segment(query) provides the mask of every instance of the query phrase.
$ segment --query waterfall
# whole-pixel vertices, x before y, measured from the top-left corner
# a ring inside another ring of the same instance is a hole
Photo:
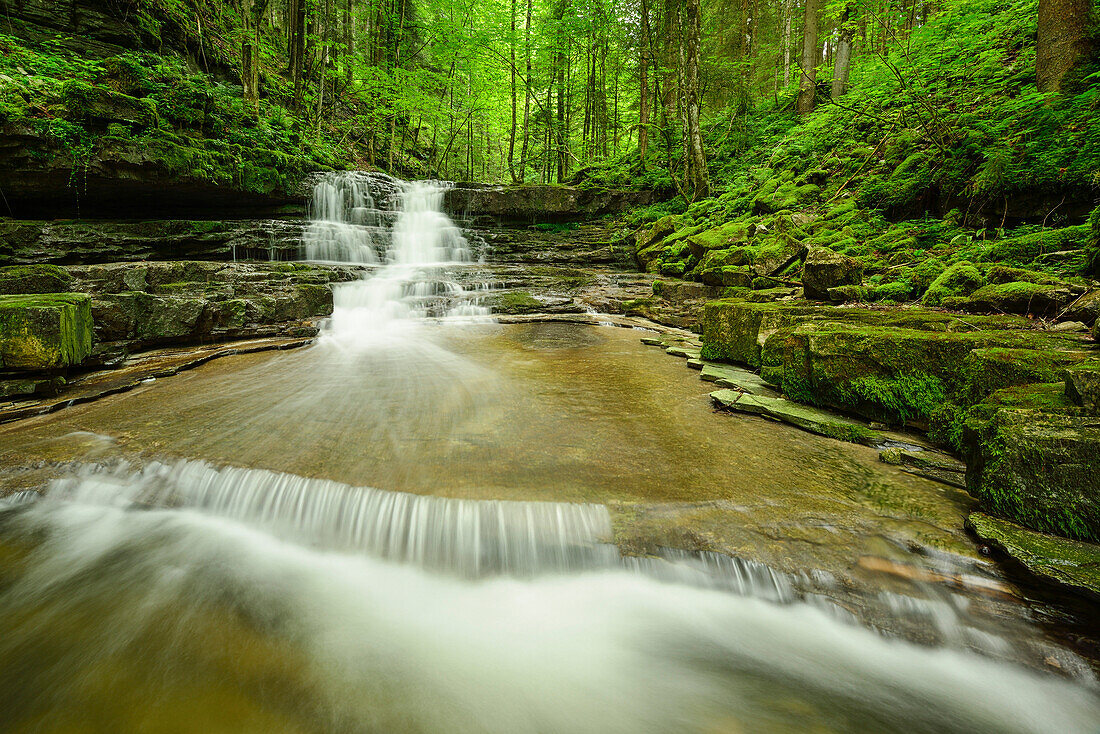
[[[387,338],[409,330],[418,321],[430,318],[472,318],[488,316],[489,309],[479,304],[480,288],[469,290],[457,279],[460,271],[474,263],[470,247],[461,230],[441,211],[446,184],[435,182],[404,182],[377,174],[358,172],[340,172],[323,175],[315,185],[310,210],[312,220],[303,237],[302,255],[309,260],[365,264],[371,267],[361,280],[334,287],[334,311],[327,334],[347,342],[377,344],[380,336]]]
[[[218,468],[202,461],[184,461],[168,464],[156,462],[135,470],[125,463],[112,467],[90,465],[52,483],[47,494],[51,500],[113,505],[189,509],[242,522],[306,545],[341,551],[357,551],[379,558],[469,577],[500,574],[527,576],[541,572],[609,566],[619,555],[611,540],[610,515],[603,505],[562,503],[465,500],[354,487],[339,483],[268,471],[233,467]]]

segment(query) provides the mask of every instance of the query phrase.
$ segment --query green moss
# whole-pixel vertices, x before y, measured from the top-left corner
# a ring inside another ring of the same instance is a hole
[[[942,306],[944,297],[961,297],[968,296],[985,285],[986,280],[974,264],[968,261],[960,261],[950,266],[930,284],[922,299],[923,303],[928,306]]]
[[[996,241],[987,246],[983,261],[1002,262],[1025,265],[1033,261],[1041,255],[1059,251],[1083,249],[1087,247],[1091,233],[1089,225],[1081,225],[1054,229],[1045,229]]]
[[[19,370],[39,370],[54,369],[79,364],[90,354],[92,342],[92,321],[89,295],[74,293],[0,296],[0,368]]]
[[[0,294],[58,293],[68,291],[71,286],[73,278],[68,272],[57,266],[46,264],[14,266],[0,268]]]

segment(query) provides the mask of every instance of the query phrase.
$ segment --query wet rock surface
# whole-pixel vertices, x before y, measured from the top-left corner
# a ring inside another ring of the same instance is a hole
[[[1070,540],[1032,531],[1014,523],[981,513],[973,513],[968,517],[966,525],[980,539],[991,544],[1025,567],[1030,572],[1045,579],[1073,588],[1090,595],[1094,598],[1100,598],[1100,545]]]

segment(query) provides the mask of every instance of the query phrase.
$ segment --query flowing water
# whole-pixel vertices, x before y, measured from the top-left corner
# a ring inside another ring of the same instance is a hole
[[[319,181],[304,256],[367,264],[363,280],[336,287],[334,316],[308,350],[228,358],[141,389],[0,429],[1,480],[11,493],[0,511],[0,724],[3,731],[579,732],[1097,732],[1100,708],[1090,666],[1045,634],[958,528],[971,503],[963,494],[876,463],[873,452],[767,423],[710,413],[703,385],[673,360],[644,351],[631,330],[567,324],[497,325],[478,302],[481,258],[440,210],[441,186],[342,173]],[[965,582],[951,587],[866,571],[868,557]],[[646,557],[624,556],[617,545],[645,547]],[[732,555],[673,548],[719,548]]]

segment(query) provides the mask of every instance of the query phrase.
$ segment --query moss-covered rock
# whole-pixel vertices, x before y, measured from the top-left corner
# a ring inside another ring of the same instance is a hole
[[[988,347],[975,349],[967,354],[962,364],[963,385],[959,395],[966,403],[976,403],[993,393],[1004,388],[1032,383],[1050,383],[1060,380],[1066,367],[1080,362],[1090,355],[1086,351],[1060,351],[1052,349],[1031,349],[1004,347]]]
[[[704,270],[700,274],[700,279],[704,284],[714,286],[752,288],[753,284],[753,277],[746,267],[725,266]]]
[[[965,303],[964,310],[976,313],[1006,313],[1048,315],[1054,314],[1074,300],[1073,290],[1065,286],[1037,284],[1025,281],[1017,281],[1007,283],[987,285],[975,291]]]
[[[748,244],[749,238],[749,224],[745,222],[733,221],[714,228],[703,230],[686,238],[686,243],[691,252],[697,257],[702,258],[709,252],[715,250],[726,250],[732,247],[744,246]]]
[[[968,296],[985,285],[986,280],[974,264],[968,261],[962,261],[952,265],[931,282],[921,301],[926,305],[935,307],[942,306],[944,297],[963,297]]]
[[[1054,229],[1046,229],[993,242],[987,249],[982,259],[987,262],[1010,263],[1027,266],[1041,256],[1056,252],[1086,249],[1090,235],[1089,225],[1081,225]]]
[[[803,288],[807,299],[828,300],[828,289],[844,285],[858,285],[862,278],[862,266],[858,261],[825,248],[812,248],[807,252],[802,277]]]
[[[982,513],[971,513],[965,524],[980,539],[992,545],[1023,565],[1028,571],[1042,578],[1086,592],[1094,596],[1100,596],[1100,545],[1071,540],[1029,530],[1014,523]]]
[[[1072,365],[1065,372],[1066,395],[1069,399],[1094,414],[1100,414],[1100,359],[1095,358]]]
[[[752,259],[752,268],[754,273],[759,276],[774,276],[792,267],[806,256],[807,248],[794,234],[782,233],[765,237],[757,244]]]
[[[656,221],[648,228],[640,229],[635,236],[635,246],[637,253],[649,248],[663,240],[675,230],[675,219],[671,214]]]
[[[156,106],[148,100],[135,98],[100,86],[96,86],[77,80],[70,80],[62,86],[61,97],[70,115],[75,119],[91,119],[101,122],[121,122],[146,128],[156,122]]]
[[[963,438],[966,451],[968,488],[989,511],[1032,529],[1081,540],[1100,541],[1100,425],[1095,418],[1062,415],[1031,410],[1001,409],[988,421],[978,425],[968,425]]]
[[[67,271],[55,265],[40,264],[36,265],[12,266],[0,268],[0,294],[32,294],[61,293],[71,290],[73,278]]]
[[[873,293],[872,289],[862,285],[845,285],[828,289],[828,297],[830,301],[842,303],[851,302],[863,302],[871,300]]]
[[[90,354],[92,345],[92,319],[89,296],[85,294],[65,293],[59,294],[9,295],[0,297],[0,368],[8,370],[48,370],[78,365]]]

